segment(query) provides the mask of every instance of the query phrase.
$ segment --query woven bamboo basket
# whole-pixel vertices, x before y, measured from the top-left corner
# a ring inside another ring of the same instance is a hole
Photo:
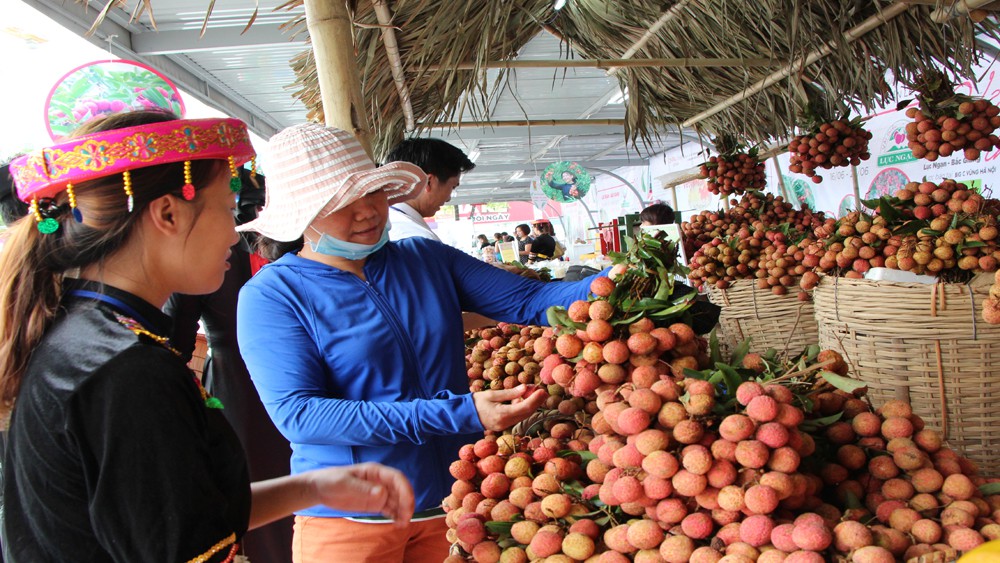
[[[869,383],[869,394],[876,406],[892,398],[908,400],[916,413],[931,427],[941,431],[950,445],[978,463],[985,475],[1000,475],[1000,372],[995,371],[1000,362],[1000,326],[986,324],[980,317],[981,302],[987,297],[993,274],[978,275],[968,284],[924,284],[823,277],[814,292],[815,314],[819,327],[820,346],[841,351],[855,376]]]
[[[728,289],[722,290],[710,286],[708,290],[708,300],[722,308],[719,320],[721,331],[719,338],[725,348],[732,350],[743,340],[751,338],[750,351],[761,353],[772,347],[779,352],[796,354],[808,346],[818,343],[817,325],[814,318],[812,301],[800,301],[795,290],[781,296],[775,295],[769,290],[762,290],[757,287],[755,279],[735,281]]]

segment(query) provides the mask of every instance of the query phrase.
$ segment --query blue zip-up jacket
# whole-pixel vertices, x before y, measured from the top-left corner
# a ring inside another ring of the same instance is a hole
[[[389,243],[368,258],[364,266],[365,282],[354,275],[290,253],[264,268],[241,289],[238,306],[238,338],[242,355],[269,415],[292,445],[291,472],[372,461],[395,467],[407,474],[415,490],[417,512],[435,507],[449,494],[452,480],[447,469],[461,446],[482,437],[483,428],[468,390],[461,311],[471,311],[508,322],[546,324],[545,311],[552,304],[565,305],[587,296],[592,277],[573,283],[544,283],[511,274],[433,240],[412,238]],[[359,516],[316,506],[297,514],[323,517]]]

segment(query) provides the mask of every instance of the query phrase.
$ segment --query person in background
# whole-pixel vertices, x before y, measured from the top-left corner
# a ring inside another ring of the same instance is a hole
[[[386,162],[408,162],[421,168],[427,176],[427,182],[411,200],[394,204],[391,209],[390,216],[391,227],[389,239],[394,241],[412,237],[422,237],[440,242],[440,238],[433,232],[424,220],[425,217],[433,217],[450,198],[453,192],[459,185],[461,174],[473,169],[475,165],[460,149],[440,139],[426,138],[415,138],[402,141],[391,150],[386,158]]]
[[[203,322],[209,353],[204,364],[202,380],[207,391],[221,400],[226,408],[221,411],[235,431],[246,453],[251,482],[289,475],[291,451],[289,443],[274,426],[263,406],[240,354],[236,337],[237,315],[237,299],[240,288],[252,277],[250,233],[244,233],[231,248],[230,267],[219,290],[206,295],[172,295],[163,309],[174,321],[170,339],[185,361],[189,362],[195,349],[199,321]],[[253,562],[291,563],[292,519],[288,517],[248,532],[243,541],[243,554]],[[237,225],[256,219],[257,208],[265,203],[264,176],[254,175],[246,168],[240,168],[242,188],[239,193]]]
[[[670,224],[675,223],[675,212],[670,206],[662,203],[655,203],[643,209],[640,213],[640,222],[641,226],[648,226]]]
[[[462,318],[463,309],[511,322],[545,323],[547,307],[586,298],[592,278],[573,284],[547,284],[517,276],[435,241],[417,236],[389,242],[389,208],[421,189],[425,174],[413,164],[397,161],[375,169],[357,140],[346,131],[313,123],[290,127],[270,138],[268,204],[256,220],[239,228],[261,233],[263,246],[275,260],[242,287],[239,301],[238,334],[241,351],[269,415],[293,445],[292,472],[376,460],[404,470],[414,484],[418,500],[415,519],[405,531],[394,530],[358,511],[317,507],[297,512],[293,556],[295,562],[439,563],[448,556],[447,526],[441,504],[453,484],[448,469],[462,445],[481,439],[484,430],[501,431],[530,415],[545,399],[545,392],[524,387],[470,393],[466,370]]]
[[[531,228],[526,224],[520,224],[515,227],[515,233],[518,242],[519,258],[520,262],[523,264],[527,263],[531,252],[531,246],[534,239],[530,236]]]
[[[563,171],[561,175],[561,181],[553,180],[555,179],[549,181],[549,185],[553,188],[559,190],[565,201],[575,201],[581,196],[577,187],[577,178],[571,171]]]
[[[493,265],[497,263],[496,253],[495,249],[491,246],[487,246],[482,249],[482,260]]]
[[[542,220],[533,222],[535,236],[529,253],[529,262],[550,260],[554,258],[556,247],[556,241],[554,237],[554,229],[549,221]]]
[[[61,562],[233,562],[245,532],[312,505],[325,504],[341,510],[387,514],[405,526],[413,511],[413,491],[402,472],[375,464],[329,468],[251,484],[241,444],[221,413],[221,403],[204,389],[166,337],[170,321],[160,309],[171,293],[213,293],[223,282],[231,246],[237,239],[233,219],[235,197],[230,171],[254,156],[245,124],[235,119],[179,120],[169,113],[146,111],[115,114],[86,123],[69,139],[10,163],[19,198],[31,204],[30,216],[12,226],[0,263],[0,415],[9,427],[3,467],[5,514],[2,531],[10,563]],[[76,280],[64,275],[76,269]]]
[[[478,244],[477,248],[481,251],[481,250],[492,246],[489,240],[485,234],[479,234],[477,237]]]
[[[500,232],[499,235],[499,239],[494,246],[495,246],[495,251],[499,261],[503,261],[498,257],[502,257],[502,246],[504,243],[513,242],[514,238],[506,232]]]

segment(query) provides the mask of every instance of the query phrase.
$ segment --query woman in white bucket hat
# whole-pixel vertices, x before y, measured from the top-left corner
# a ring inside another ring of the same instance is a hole
[[[338,561],[405,562],[440,562],[447,556],[449,544],[441,500],[450,493],[449,466],[461,446],[482,437],[484,430],[504,430],[534,412],[546,398],[543,391],[533,391],[517,404],[510,401],[527,393],[525,388],[470,393],[465,366],[461,311],[475,311],[494,319],[544,325],[546,307],[586,298],[590,282],[546,284],[513,275],[433,240],[417,238],[387,243],[389,203],[406,199],[426,181],[422,170],[406,162],[393,162],[376,169],[355,139],[346,132],[316,124],[305,124],[284,130],[271,138],[267,202],[257,220],[242,226],[277,241],[269,250],[274,262],[263,268],[241,291],[238,312],[238,332],[241,351],[263,402],[276,425],[293,445],[292,472],[375,460],[402,470],[414,485],[417,512],[406,534],[390,529],[380,517],[319,506],[297,512],[292,559],[298,563]]]

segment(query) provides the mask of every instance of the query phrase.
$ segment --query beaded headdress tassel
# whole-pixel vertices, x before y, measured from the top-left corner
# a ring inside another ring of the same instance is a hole
[[[72,183],[67,183],[66,188],[67,195],[72,212],[74,218],[77,223],[82,223],[83,219],[81,211],[77,208],[75,195],[74,190]]]
[[[184,185],[182,189],[182,195],[185,200],[190,201],[195,197],[196,191],[192,182],[191,169],[191,161],[187,159],[184,163]]]

